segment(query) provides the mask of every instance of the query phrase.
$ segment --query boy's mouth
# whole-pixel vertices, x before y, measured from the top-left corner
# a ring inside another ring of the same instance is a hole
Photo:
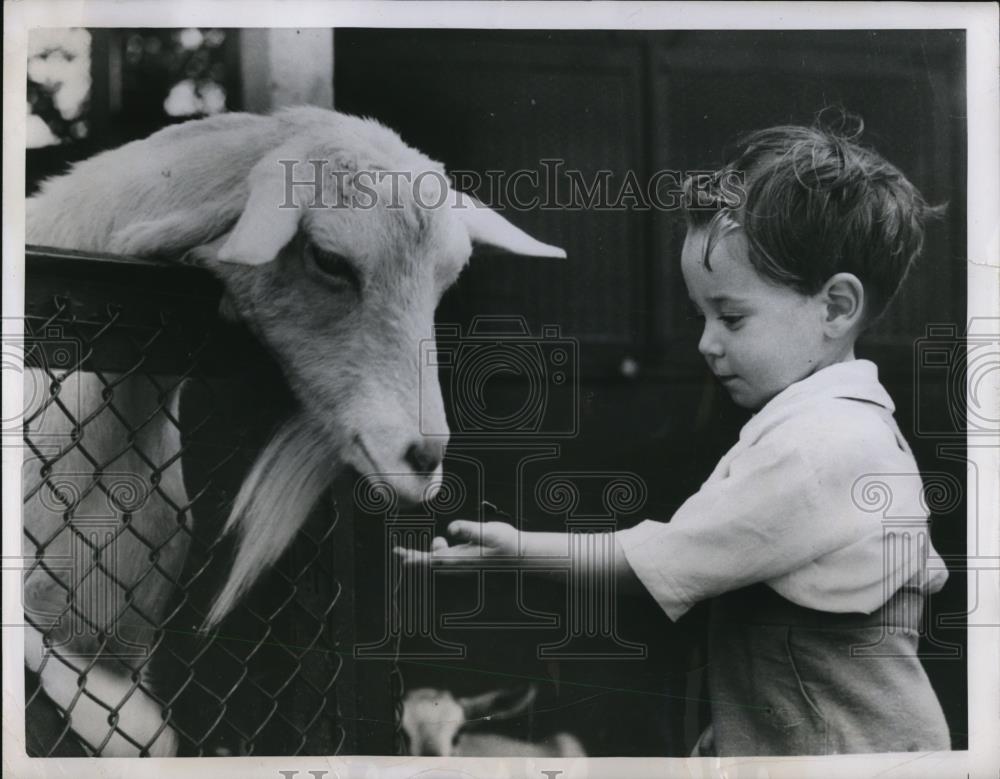
[[[724,383],[730,382],[738,378],[736,375],[718,375],[717,373],[716,377],[720,382]]]

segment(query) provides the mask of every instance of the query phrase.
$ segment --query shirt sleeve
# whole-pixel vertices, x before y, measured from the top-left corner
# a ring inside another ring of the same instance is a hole
[[[825,466],[845,459],[827,450],[822,463],[817,463],[802,440],[803,430],[770,434],[731,460],[728,474],[710,480],[680,507],[669,523],[647,520],[617,534],[628,564],[670,618],[676,620],[698,601],[796,570],[821,556],[857,541],[870,528],[860,527],[856,512],[833,505],[851,497],[852,478],[849,469]],[[856,458],[858,441],[851,444]]]

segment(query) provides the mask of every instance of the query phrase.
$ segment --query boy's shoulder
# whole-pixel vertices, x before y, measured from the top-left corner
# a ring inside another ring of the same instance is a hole
[[[898,429],[893,418],[895,407],[891,397],[878,380],[878,371],[875,364],[867,360],[853,360],[828,366],[790,385],[777,395],[748,422],[740,434],[745,445],[761,443],[813,448],[820,444],[851,448],[852,443],[864,443],[877,447],[898,448]]]
[[[867,400],[845,397],[820,397],[782,418],[761,436],[760,443],[793,448],[804,458],[823,470],[831,467],[852,470],[898,469],[915,467],[912,456],[895,423],[890,409]]]

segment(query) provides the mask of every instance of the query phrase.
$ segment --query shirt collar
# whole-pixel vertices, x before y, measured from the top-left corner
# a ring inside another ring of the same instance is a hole
[[[756,437],[767,427],[777,422],[803,403],[808,403],[827,398],[846,398],[872,403],[882,407],[892,414],[896,409],[889,395],[879,382],[877,366],[872,361],[860,359],[830,365],[791,385],[771,399],[743,428],[741,438]]]

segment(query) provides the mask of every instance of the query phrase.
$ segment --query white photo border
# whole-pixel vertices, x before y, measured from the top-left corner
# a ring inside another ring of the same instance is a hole
[[[27,0],[4,4],[3,319],[6,338],[23,312],[24,247],[25,95],[28,29],[39,27],[335,27],[567,29],[957,29],[966,34],[968,123],[968,317],[1000,317],[1000,159],[998,6],[984,3],[746,3],[324,2],[317,0],[180,0],[176,2],[91,0]],[[690,759],[615,758],[562,760],[383,757],[288,757],[132,759],[25,758],[23,640],[19,630],[6,630],[3,636],[3,773],[19,779],[64,775],[138,778],[152,776],[235,778],[386,779],[411,776],[464,777],[587,777],[806,777],[997,777],[1000,770],[1000,521],[1000,436],[969,442],[968,456],[979,473],[994,476],[979,483],[978,501],[970,501],[968,536],[994,556],[978,560],[978,575],[969,577],[969,603],[976,602],[988,626],[968,631],[969,750],[952,752],[821,757]],[[16,560],[20,549],[20,451],[3,448],[3,625],[21,624],[20,576],[5,563]],[[7,370],[3,377],[4,419],[12,418],[22,406],[19,373]],[[979,396],[1000,404],[999,372],[993,372],[991,388]],[[972,508],[976,502],[986,511],[978,528]]]

